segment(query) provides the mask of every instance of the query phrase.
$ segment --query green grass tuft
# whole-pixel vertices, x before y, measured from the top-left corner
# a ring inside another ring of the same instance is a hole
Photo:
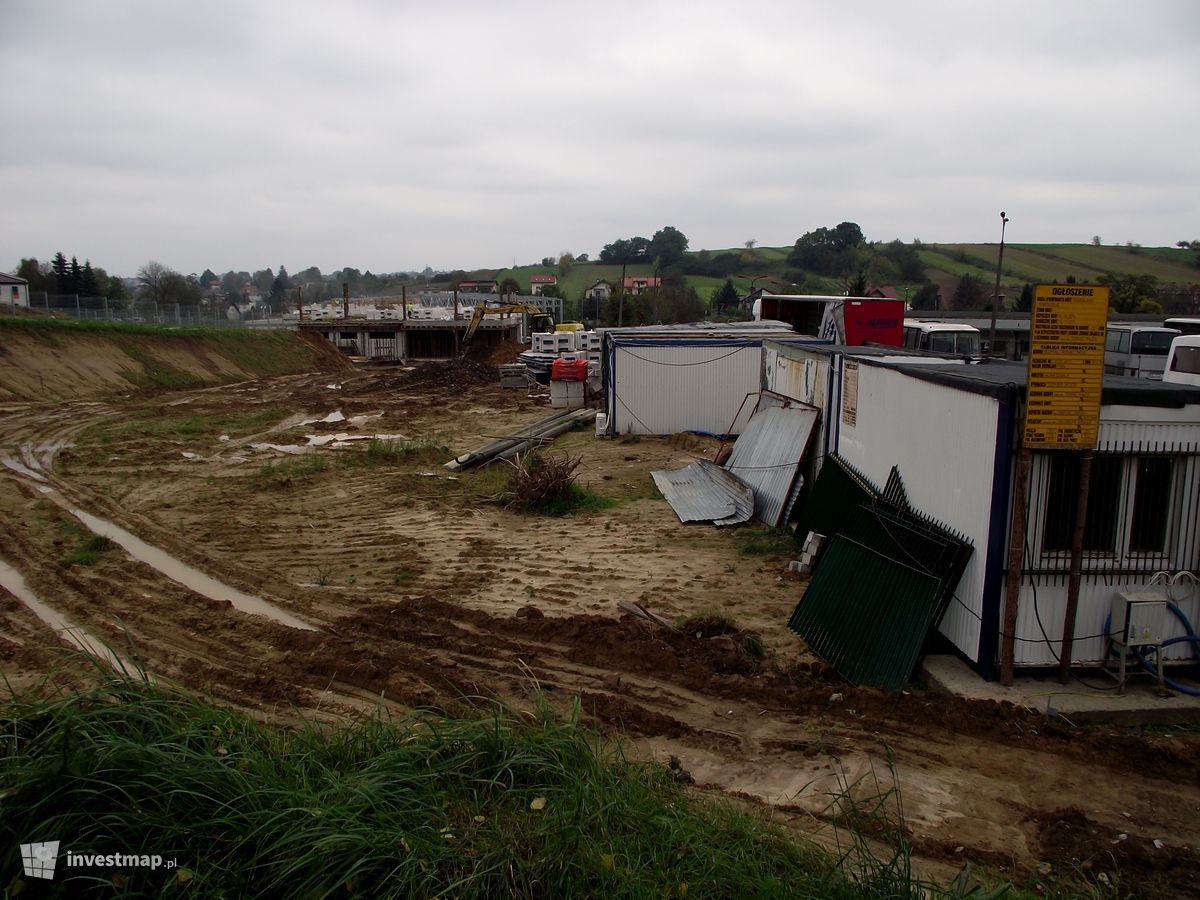
[[[529,719],[497,705],[468,720],[421,716],[395,721],[379,718],[330,730],[310,724],[286,731],[134,678],[113,678],[92,692],[27,703],[13,699],[0,708],[0,863],[6,872],[20,871],[18,843],[61,839],[72,852],[146,852],[178,861],[175,869],[121,871],[122,894],[139,896],[189,892],[197,896],[548,897],[922,897],[920,885],[888,882],[886,895],[848,877],[834,859],[757,816],[688,793],[665,766],[632,761],[572,715],[561,717],[542,707]],[[66,896],[111,885],[112,870],[69,869],[61,865],[53,888]]]
[[[91,566],[98,562],[102,554],[112,548],[113,544],[111,540],[103,536],[91,534],[82,544],[59,560],[59,565],[65,569],[76,565]]]
[[[330,467],[327,459],[318,452],[310,452],[297,457],[276,462],[267,462],[260,467],[256,481],[260,488],[279,488],[290,487],[293,480],[325,472]]]
[[[365,452],[345,459],[350,463],[393,466],[418,465],[441,463],[451,455],[448,448],[433,438],[408,441],[402,441],[374,438],[368,444]]]
[[[577,484],[571,484],[562,493],[542,504],[536,504],[525,509],[529,513],[554,517],[562,516],[576,512],[584,512],[597,513],[617,506],[617,501],[612,498],[601,495]]]
[[[796,552],[796,537],[792,532],[786,529],[761,528],[748,530],[738,544],[737,549],[741,555],[776,556],[785,556]]]

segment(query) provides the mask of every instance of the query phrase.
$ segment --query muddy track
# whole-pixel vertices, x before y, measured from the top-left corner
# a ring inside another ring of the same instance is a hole
[[[439,475],[436,456],[402,470],[344,467],[263,483],[252,444],[296,434],[286,423],[332,412],[371,416],[371,427],[466,448],[505,427],[545,415],[537,405],[489,386],[420,384],[421,393],[399,393],[397,376],[283,378],[123,403],[7,408],[0,418],[0,554],[44,601],[162,677],[277,721],[303,714],[328,721],[420,706],[461,712],[487,697],[527,707],[537,694],[566,709],[577,700],[583,714],[654,759],[677,756],[699,786],[766,805],[806,832],[842,818],[836,796],[867,805],[899,786],[906,829],[919,855],[932,863],[982,862],[1031,879],[1044,870],[1097,874],[1145,887],[1147,896],[1186,896],[1200,874],[1200,742],[1192,735],[1151,735],[1054,723],[1023,709],[850,688],[812,662],[782,625],[801,587],[781,574],[782,561],[738,555],[735,534],[681,527],[660,501],[634,499],[613,510],[546,523],[479,505],[463,482]],[[89,566],[63,566],[62,558],[80,539],[75,518],[46,491],[119,525],[226,584],[259,595],[317,628],[300,632],[199,595],[115,548]],[[635,491],[649,469],[689,458],[666,443],[601,444],[582,437],[566,442],[585,456],[585,476],[603,489]],[[6,673],[47,671],[61,659],[62,645],[20,602],[0,596],[0,664]],[[766,660],[745,656],[737,634],[699,637],[619,614],[619,599],[640,599],[669,617],[708,608],[728,611],[764,635]],[[277,407],[287,419],[222,438],[151,427],[184,416],[246,416]],[[131,424],[127,431],[96,432],[105,423]]]

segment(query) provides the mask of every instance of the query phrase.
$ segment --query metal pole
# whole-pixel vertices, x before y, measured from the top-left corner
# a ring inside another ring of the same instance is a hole
[[[627,256],[623,258],[622,269],[622,273],[619,297],[618,322],[618,327],[623,326],[623,305],[625,289],[626,269],[628,257]]]
[[[407,294],[406,285],[402,285],[402,321],[407,320]]]
[[[996,277],[992,304],[988,356],[995,357],[997,310],[999,302],[1005,230],[1006,225],[1009,220],[1004,211],[1000,211],[1002,222],[1002,231],[999,249]]]
[[[344,282],[342,286],[343,290],[343,319],[348,319],[349,315],[348,310],[349,287],[348,282]]]
[[[1092,465],[1093,453],[1091,449],[1083,450],[1080,461],[1080,482],[1076,508],[1076,517],[1071,552],[1071,557],[1063,631],[1059,676],[1059,682],[1066,685],[1069,681],[1081,575],[1081,564],[1090,489],[1090,474]]]
[[[1009,541],[1009,552],[1007,570],[1004,618],[1001,636],[1001,683],[1005,686],[1012,686],[1015,660],[1015,638],[1028,509],[1027,494],[1031,464],[1032,451],[1022,445],[1014,489],[1012,526]]]

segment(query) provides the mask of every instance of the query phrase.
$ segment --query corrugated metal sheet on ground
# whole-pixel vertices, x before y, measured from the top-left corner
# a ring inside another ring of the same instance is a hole
[[[767,525],[778,527],[787,511],[802,459],[818,415],[817,410],[805,407],[767,407],[758,410],[750,419],[734,446],[725,468],[752,487],[754,498],[754,514]]]
[[[735,476],[709,461],[701,459],[680,470],[651,472],[653,480],[682,522],[711,521],[718,526],[745,523],[753,516],[754,500],[752,489]]]

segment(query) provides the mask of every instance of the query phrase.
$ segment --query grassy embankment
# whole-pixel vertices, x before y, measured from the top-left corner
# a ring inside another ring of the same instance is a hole
[[[0,344],[6,336],[31,338],[56,352],[65,354],[79,349],[78,341],[97,340],[108,342],[130,360],[132,365],[122,368],[122,378],[143,389],[189,389],[241,377],[266,376],[304,372],[322,366],[343,364],[336,352],[316,344],[293,331],[261,331],[242,328],[173,327],[148,324],[74,320],[36,315],[0,316]],[[223,360],[223,367],[213,360]]]
[[[54,894],[221,896],[688,897],[891,898],[928,896],[910,871],[903,838],[889,860],[866,856],[861,838],[840,859],[796,839],[764,818],[691,793],[662,765],[633,761],[573,715],[562,717],[543,707],[528,713],[482,704],[477,718],[454,719],[427,713],[392,722],[380,718],[329,730],[305,723],[292,730],[266,726],[181,692],[151,685],[136,676],[110,677],[90,692],[30,702],[11,699],[0,708],[0,857],[9,896],[33,886],[20,877],[19,842],[62,840]],[[177,861],[177,868],[78,869],[65,866],[67,853],[145,853]]]

